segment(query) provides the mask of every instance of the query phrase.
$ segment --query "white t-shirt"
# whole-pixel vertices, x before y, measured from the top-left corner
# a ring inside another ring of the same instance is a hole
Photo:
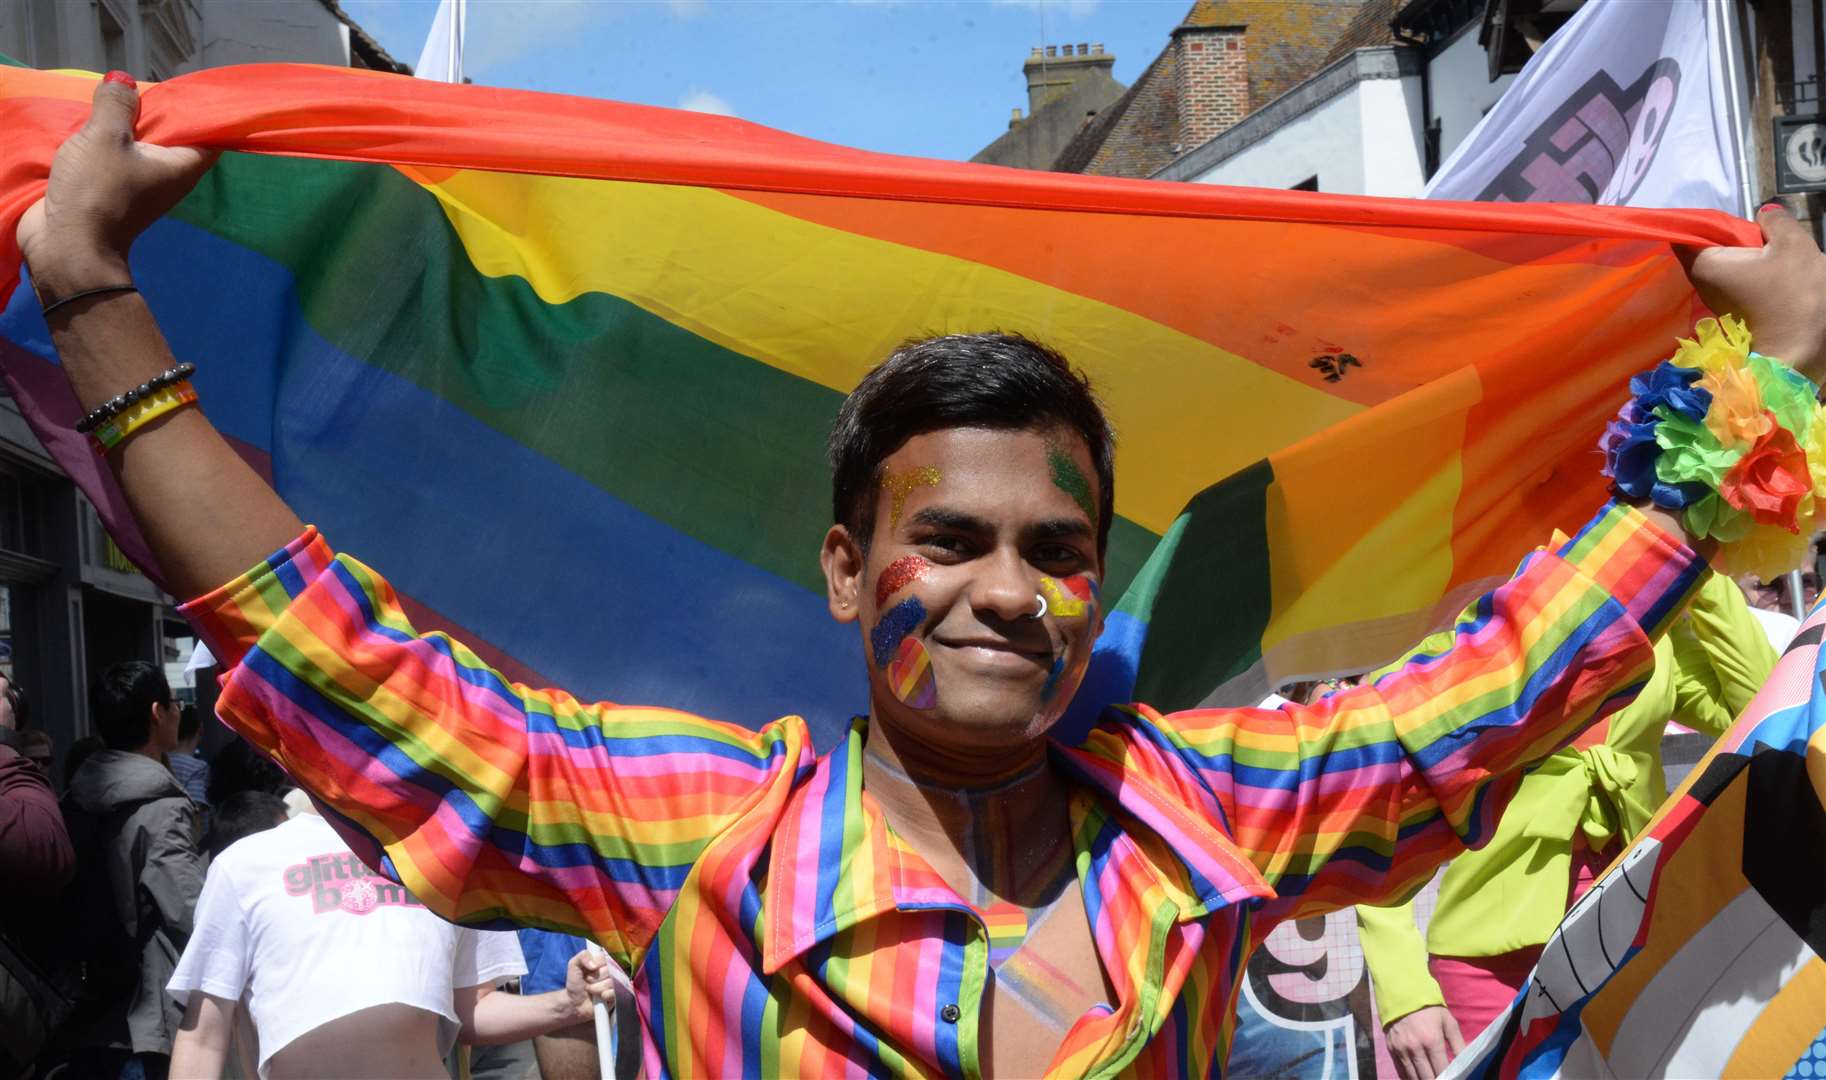
[[[454,1043],[459,1027],[453,1000],[454,989],[480,986],[526,973],[516,934],[460,928],[433,915],[403,888],[369,871],[322,818],[310,813],[233,843],[211,864],[196,908],[195,929],[166,989],[183,1005],[194,989],[232,1001],[244,999],[259,1037],[261,1076],[273,1055],[307,1032],[355,1011],[386,1004],[405,1004],[439,1015],[444,1054]]]
[[[1752,606],[1749,611],[1762,627],[1778,656],[1783,653],[1799,629],[1800,621],[1787,613],[1770,611]]]

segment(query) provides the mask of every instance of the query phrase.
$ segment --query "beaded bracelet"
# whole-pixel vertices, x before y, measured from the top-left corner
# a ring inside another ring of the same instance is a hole
[[[1720,543],[1719,561],[1731,574],[1749,573],[1766,582],[1802,564],[1808,555],[1819,512],[1826,509],[1826,411],[1818,403],[1818,386],[1786,364],[1751,350],[1751,335],[1742,322],[1729,315],[1697,323],[1695,340],[1682,339],[1673,357],[1631,379],[1632,398],[1612,421],[1599,445],[1606,458],[1603,471],[1619,494],[1681,513],[1688,532]]]
[[[88,433],[160,389],[188,379],[195,371],[195,365],[184,361],[162,372],[136,387],[109,400],[87,414],[74,426],[78,433]]]
[[[195,389],[186,381],[159,389],[124,412],[106,422],[91,433],[92,442],[99,453],[106,454],[136,432],[160,417],[195,403],[198,399]]]

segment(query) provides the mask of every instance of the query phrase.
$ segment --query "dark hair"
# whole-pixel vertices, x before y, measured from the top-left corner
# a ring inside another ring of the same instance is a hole
[[[263,791],[243,791],[231,796],[214,808],[212,825],[205,845],[211,857],[217,856],[232,843],[249,835],[272,828],[284,820],[288,812],[284,800],[278,795]]]
[[[281,768],[242,738],[234,737],[224,744],[210,761],[210,777],[207,793],[211,805],[220,806],[235,795],[249,791],[258,791],[279,795],[295,786]]]
[[[181,707],[178,731],[178,737],[181,742],[191,739],[198,733],[201,721],[198,709],[193,705],[185,705]]]
[[[881,463],[916,435],[960,426],[1024,431],[1058,424],[1077,433],[1087,445],[1097,475],[1100,500],[1097,524],[1099,555],[1106,551],[1114,504],[1114,435],[1087,379],[1058,352],[1018,333],[995,332],[938,336],[906,341],[870,372],[844,400],[827,444],[832,475],[834,520],[846,526],[865,552],[875,524]]]
[[[5,695],[12,705],[14,717],[14,725],[18,730],[23,731],[30,727],[30,700],[21,686],[8,676]]]
[[[111,749],[133,750],[145,745],[151,735],[151,708],[172,701],[172,694],[164,673],[159,667],[145,661],[129,661],[116,664],[105,670],[92,693],[92,713],[96,729]]]
[[[107,743],[101,736],[92,734],[84,737],[73,743],[66,757],[63,769],[63,786],[67,790],[70,786],[74,776],[80,768],[94,753],[107,748]]]

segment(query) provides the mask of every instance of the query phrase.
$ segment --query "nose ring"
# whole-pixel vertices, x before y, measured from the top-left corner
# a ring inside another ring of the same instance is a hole
[[[1040,619],[1047,615],[1049,610],[1047,600],[1044,594],[1036,593],[1037,611],[1023,617],[1030,619]]]

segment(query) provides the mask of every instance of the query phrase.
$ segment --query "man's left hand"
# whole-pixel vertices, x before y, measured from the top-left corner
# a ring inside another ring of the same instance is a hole
[[[1688,272],[1703,301],[1717,314],[1735,314],[1749,325],[1756,351],[1791,364],[1819,384],[1826,375],[1826,259],[1807,228],[1777,203],[1767,204],[1756,216],[1766,241],[1760,249],[1711,247],[1693,256]]]

